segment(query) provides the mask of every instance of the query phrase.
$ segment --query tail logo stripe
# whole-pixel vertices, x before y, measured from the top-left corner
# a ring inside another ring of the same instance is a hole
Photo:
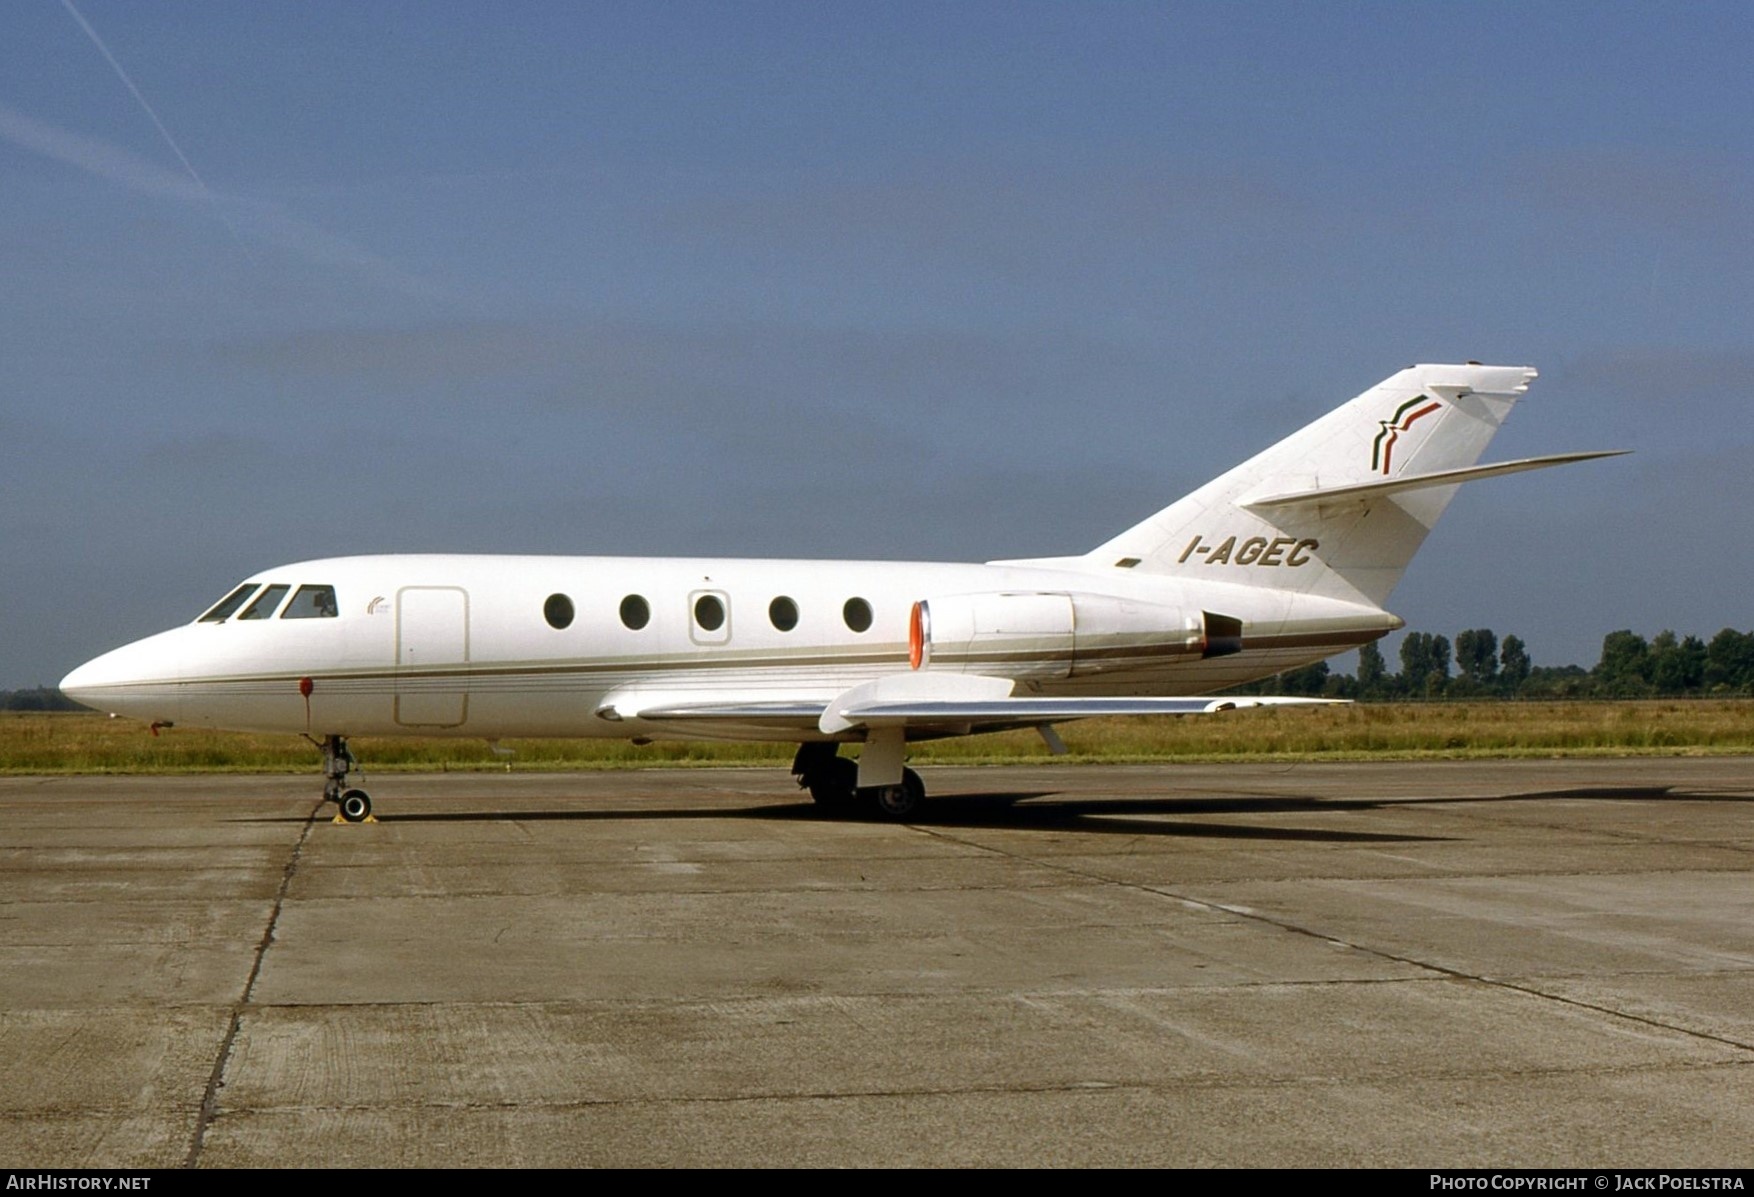
[[[1415,421],[1439,409],[1442,404],[1424,395],[1418,395],[1400,406],[1391,419],[1379,422],[1381,429],[1373,441],[1372,470],[1385,476],[1390,475],[1392,451],[1400,433],[1408,431]],[[1421,404],[1425,406],[1410,410]]]

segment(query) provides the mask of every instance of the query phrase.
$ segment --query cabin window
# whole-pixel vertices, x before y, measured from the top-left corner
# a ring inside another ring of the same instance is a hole
[[[199,618],[198,622],[220,622],[232,615],[257,588],[258,583],[250,582],[238,587]]]
[[[267,586],[258,597],[238,615],[239,620],[255,620],[271,618],[290,587],[284,583]]]
[[[574,604],[566,594],[555,593],[549,596],[544,603],[543,611],[545,619],[550,626],[558,630],[567,628],[573,621],[575,616]]]
[[[863,633],[871,627],[873,620],[872,610],[867,600],[857,597],[847,600],[843,608],[843,618],[847,627],[855,633]]]
[[[325,585],[306,585],[300,587],[280,616],[284,619],[320,618],[338,617],[338,607],[333,587]]]
[[[621,621],[628,629],[637,631],[647,626],[650,618],[650,609],[647,600],[642,596],[635,594],[626,596],[620,604],[619,612]]]
[[[789,597],[780,596],[773,599],[769,608],[770,623],[780,632],[788,632],[794,629],[798,623],[799,613],[796,602]]]
[[[694,617],[697,624],[703,631],[716,632],[724,625],[726,614],[725,607],[720,598],[710,593],[699,597],[694,605]]]

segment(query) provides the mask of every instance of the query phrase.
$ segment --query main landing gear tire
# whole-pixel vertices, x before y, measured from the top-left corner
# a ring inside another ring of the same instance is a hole
[[[811,773],[806,783],[814,803],[830,810],[842,810],[852,805],[857,793],[856,783],[857,771],[856,762],[851,759],[837,757]]]
[[[339,813],[342,820],[349,823],[362,823],[370,817],[372,808],[371,800],[368,794],[363,790],[355,788],[345,791],[338,800]]]
[[[925,796],[923,782],[913,769],[904,769],[902,783],[894,786],[873,787],[860,791],[860,795],[867,798],[875,814],[880,818],[893,821],[903,821],[916,814]]]
[[[913,769],[904,769],[901,783],[893,786],[859,788],[857,784],[858,766],[854,759],[838,757],[836,744],[828,742],[810,742],[800,746],[792,771],[801,787],[808,789],[814,802],[825,811],[838,814],[860,808],[881,819],[902,821],[916,814],[925,796],[924,783]]]

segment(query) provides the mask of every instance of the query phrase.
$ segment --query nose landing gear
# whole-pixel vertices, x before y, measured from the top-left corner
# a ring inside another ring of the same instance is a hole
[[[333,821],[337,823],[357,823],[376,822],[371,813],[372,807],[370,796],[364,789],[348,787],[347,778],[357,765],[357,761],[348,748],[345,737],[338,735],[328,735],[320,744],[324,757],[324,772],[325,776],[324,801],[336,803],[338,811]]]

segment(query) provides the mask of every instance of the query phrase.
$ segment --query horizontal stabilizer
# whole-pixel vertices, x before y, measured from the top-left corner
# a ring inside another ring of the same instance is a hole
[[[1625,454],[1627,450],[1570,453],[1529,458],[1478,466],[1401,476],[1381,481],[1312,489],[1239,501],[1239,506],[1257,510],[1364,501],[1400,492],[1452,485],[1492,477]]]

